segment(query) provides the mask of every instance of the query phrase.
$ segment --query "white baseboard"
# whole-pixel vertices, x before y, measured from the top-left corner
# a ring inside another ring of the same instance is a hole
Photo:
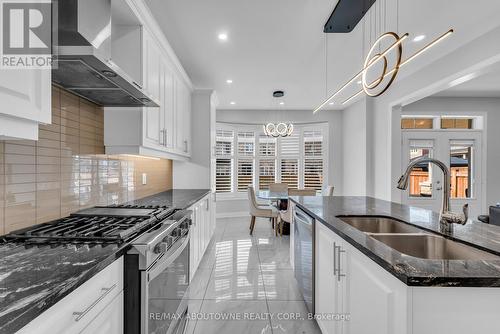
[[[229,218],[244,217],[248,217],[250,216],[248,211],[242,211],[238,212],[230,212],[218,213],[216,214],[216,218]]]

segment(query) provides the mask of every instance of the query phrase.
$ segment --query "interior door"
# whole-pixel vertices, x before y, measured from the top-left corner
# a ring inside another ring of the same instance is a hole
[[[481,177],[482,161],[482,133],[478,131],[407,131],[402,134],[403,141],[402,150],[402,174],[410,161],[424,155],[432,157],[445,163],[450,171],[450,206],[452,211],[461,212],[463,204],[468,203],[471,218],[477,217],[483,210],[483,197]],[[441,210],[443,191],[443,172],[434,165],[422,164],[415,167],[410,176],[409,185],[403,196],[403,203],[409,205],[425,208],[437,212]]]

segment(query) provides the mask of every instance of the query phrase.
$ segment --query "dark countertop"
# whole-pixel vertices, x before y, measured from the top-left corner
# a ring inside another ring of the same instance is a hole
[[[405,255],[368,236],[368,235],[341,221],[337,216],[342,215],[366,215],[389,216],[424,229],[496,254],[500,256],[500,227],[490,225],[475,221],[470,221],[465,225],[456,225],[453,232],[445,234],[440,232],[438,214],[428,210],[399,204],[368,197],[290,197],[293,202],[303,209],[397,278],[409,286],[454,286],[477,287],[500,287],[500,260],[428,260]]]
[[[136,205],[151,205],[168,206],[173,207],[177,209],[185,209],[189,207],[198,201],[205,196],[210,193],[210,189],[174,189],[140,199],[134,200],[125,204]]]
[[[11,334],[18,330],[84,283],[100,271],[124,254],[129,249],[130,243],[102,245],[76,247],[75,245],[58,245],[27,248],[24,244],[9,242],[0,242],[0,334]],[[210,192],[209,190],[171,190],[127,203],[129,204],[170,206],[178,209],[186,209]]]

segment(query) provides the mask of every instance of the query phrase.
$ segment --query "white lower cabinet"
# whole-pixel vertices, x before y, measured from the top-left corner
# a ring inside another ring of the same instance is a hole
[[[408,287],[383,269],[336,234],[319,222],[316,226],[316,277],[315,310],[319,325],[323,333],[362,334],[366,333],[375,334],[399,334],[408,333],[407,308],[408,302],[407,293]]]
[[[323,333],[340,333],[340,323],[332,317],[342,312],[341,305],[342,307],[341,285],[336,276],[336,264],[333,257],[334,249],[337,245],[336,241],[337,239],[335,235],[318,223],[316,226],[316,249],[315,298],[315,311],[319,325]]]
[[[215,228],[215,216],[213,210],[214,205],[213,202],[213,195],[209,194],[189,208],[189,210],[193,211],[193,223],[190,230],[191,235],[190,244],[190,280],[194,277],[195,273],[213,235]]]
[[[18,333],[27,334],[59,334],[96,333],[119,334],[123,333],[123,257],[121,257],[72,292],[40,315],[20,330]],[[104,332],[104,328],[109,329]]]
[[[94,319],[91,322],[80,334],[123,334],[124,328],[124,315],[123,311],[124,307],[124,298],[123,291],[117,296],[116,296],[112,302],[106,306],[104,310]]]
[[[321,223],[317,223],[316,228],[315,309],[317,320],[323,334],[435,334],[452,333],[457,334],[480,333],[500,333],[500,318],[497,313],[500,308],[500,288],[450,287],[413,287],[403,283],[349,243]],[[343,315],[350,317],[345,322],[335,319],[336,314],[339,318]]]

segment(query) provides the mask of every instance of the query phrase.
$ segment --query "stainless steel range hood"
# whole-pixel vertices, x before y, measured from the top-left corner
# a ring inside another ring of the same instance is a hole
[[[56,84],[102,106],[143,106],[154,107],[158,106],[157,102],[142,89],[141,85],[123,70],[112,59],[113,25],[111,0],[59,0],[58,5],[58,44],[56,52],[56,62],[52,72],[52,80]],[[138,41],[136,48],[142,49],[142,45]]]

